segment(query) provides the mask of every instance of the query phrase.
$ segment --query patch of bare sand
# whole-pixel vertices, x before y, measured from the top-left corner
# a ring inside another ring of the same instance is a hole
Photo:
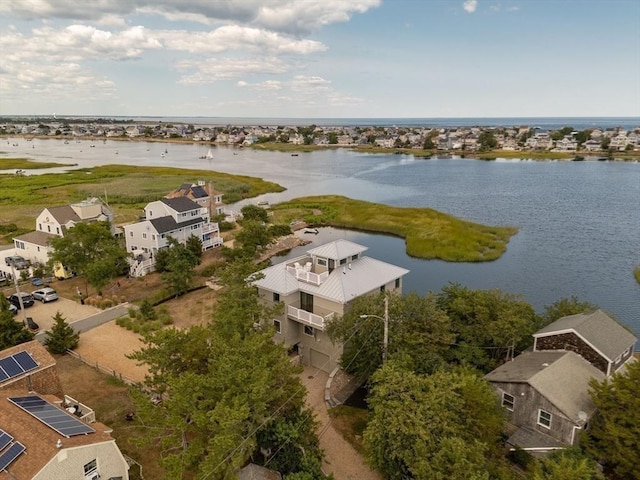
[[[136,382],[142,382],[148,371],[148,367],[137,365],[137,362],[125,356],[144,347],[140,335],[116,325],[115,321],[111,321],[81,334],[79,345],[74,351],[91,364],[97,364],[117,376],[122,376]]]

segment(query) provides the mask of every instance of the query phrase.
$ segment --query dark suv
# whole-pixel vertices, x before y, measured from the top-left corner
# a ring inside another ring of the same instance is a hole
[[[22,303],[25,309],[34,305],[34,299],[32,295],[21,291],[20,295],[22,298]],[[8,297],[9,302],[15,306],[20,310],[20,302],[18,294],[14,294]]]

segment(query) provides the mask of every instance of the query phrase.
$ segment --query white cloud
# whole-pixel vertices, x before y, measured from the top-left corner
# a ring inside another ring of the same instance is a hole
[[[287,71],[287,67],[280,59],[273,57],[256,57],[252,58],[213,58],[206,60],[184,60],[179,62],[176,66],[183,74],[179,82],[185,85],[191,85],[212,83],[218,80],[235,78],[240,76],[270,74],[282,74]]]
[[[468,13],[473,13],[476,11],[478,2],[476,1],[478,0],[466,0],[463,5],[464,10]]]

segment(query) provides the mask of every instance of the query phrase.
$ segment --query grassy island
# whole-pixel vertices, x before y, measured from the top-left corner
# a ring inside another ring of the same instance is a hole
[[[0,170],[18,170],[41,169],[60,167],[73,166],[77,164],[64,164],[52,162],[40,162],[34,161],[24,158],[10,158],[8,159],[0,159]]]
[[[508,241],[518,230],[513,227],[493,227],[462,220],[428,208],[401,208],[355,200],[340,196],[316,196],[299,198],[272,206],[275,218],[281,222],[301,220],[314,225],[323,225],[389,234],[405,238],[407,254],[415,257],[427,259],[438,259],[455,262],[479,262],[496,260],[505,252]]]
[[[105,197],[114,210],[116,223],[121,223],[137,219],[146,203],[156,200],[185,182],[194,182],[201,178],[208,182],[212,182],[215,188],[224,193],[224,202],[229,203],[271,192],[280,192],[285,190],[282,186],[257,178],[240,175],[233,175],[206,170],[197,170],[162,167],[151,167],[116,165],[107,165],[98,167],[70,170],[64,173],[51,173],[39,175],[0,175],[2,186],[0,190],[0,227],[0,243],[11,243],[11,237],[33,230],[35,218],[46,207],[68,204],[85,199],[89,196]]]

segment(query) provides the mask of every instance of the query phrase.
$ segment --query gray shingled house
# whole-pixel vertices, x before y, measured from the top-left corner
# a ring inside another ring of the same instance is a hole
[[[579,431],[586,428],[596,409],[589,395],[589,382],[593,379],[601,381],[624,367],[625,363],[632,360],[636,337],[601,310],[563,317],[535,333],[533,351],[524,353],[497,368],[484,377],[492,385],[498,394],[507,419],[506,431],[510,436],[507,443],[513,447],[517,446],[535,454],[540,454],[577,444],[579,440]]]

